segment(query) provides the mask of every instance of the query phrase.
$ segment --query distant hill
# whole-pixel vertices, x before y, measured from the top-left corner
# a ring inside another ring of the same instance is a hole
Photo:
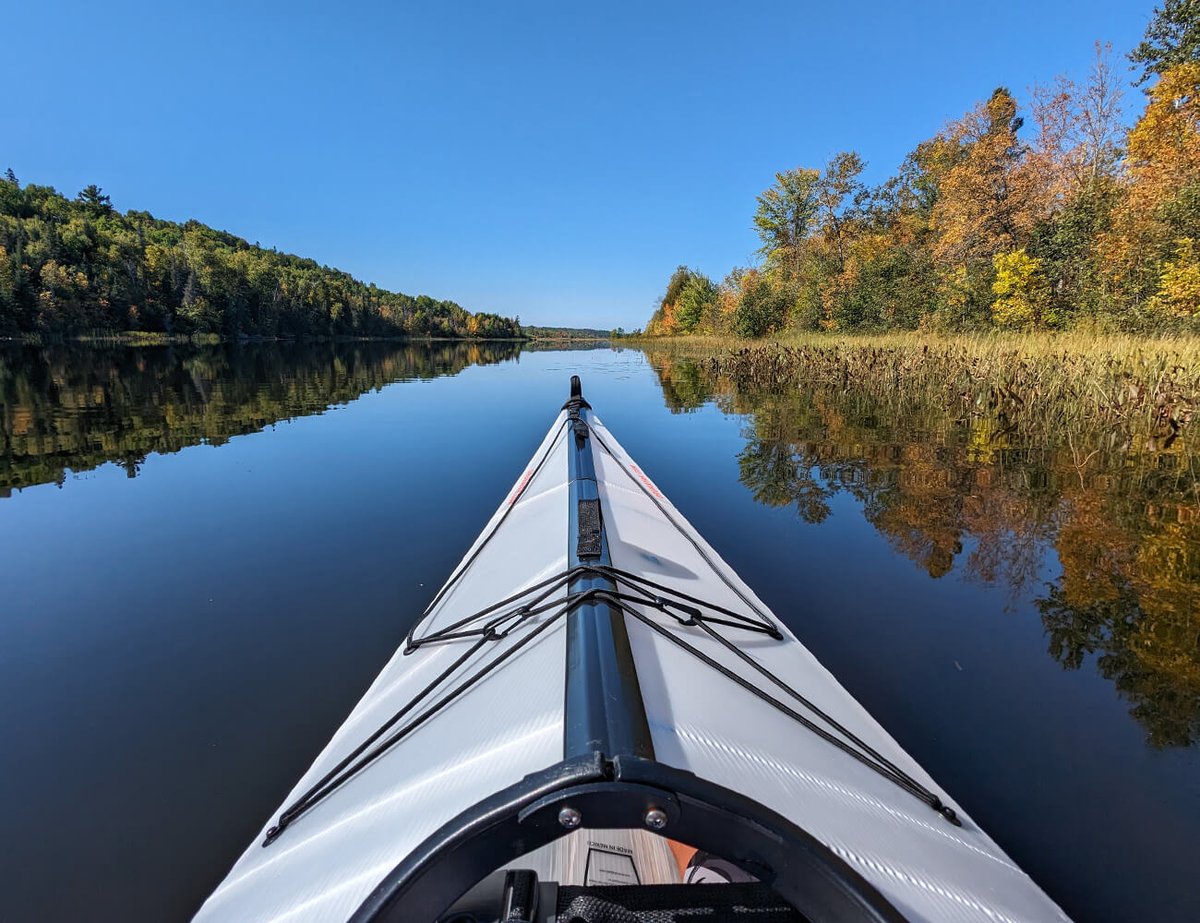
[[[583,340],[607,340],[620,335],[621,331],[586,328],[554,327],[522,325],[522,332],[532,339]]]
[[[393,337],[520,338],[521,332],[516,320],[489,313],[472,313],[454,302],[388,291],[308,259],[268,249],[194,221],[180,223],[163,220],[141,211],[118,212],[100,188],[91,185],[71,201],[48,186],[21,185],[11,171],[0,178],[0,336],[39,335],[65,336],[129,331],[176,335],[211,334],[232,337]]]

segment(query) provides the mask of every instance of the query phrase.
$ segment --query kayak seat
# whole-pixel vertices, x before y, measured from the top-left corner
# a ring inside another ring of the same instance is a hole
[[[693,918],[752,923],[803,923],[804,918],[774,893],[770,887],[759,883],[745,883],[714,886],[647,885],[633,888],[620,886],[562,887],[558,889],[557,916],[558,923],[672,923],[676,920]]]
[[[805,923],[806,918],[780,898],[769,886],[754,881],[713,886],[666,884],[633,886],[568,886],[540,880],[533,871],[522,869],[498,872],[488,876],[438,919],[437,923],[672,923],[689,919],[753,923]]]

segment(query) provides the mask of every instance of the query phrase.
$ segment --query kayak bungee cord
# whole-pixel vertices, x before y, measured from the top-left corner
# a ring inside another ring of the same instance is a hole
[[[831,744],[912,794],[956,826],[962,826],[956,812],[933,793],[801,694],[756,661],[708,624],[716,620],[690,615],[686,618],[672,615],[683,627],[697,626],[753,668],[756,672],[777,685],[828,725],[846,737],[842,740],[668,630],[629,605],[629,601],[651,605],[666,612],[657,599],[630,597],[625,594],[606,592],[602,596],[627,614],[800,724]],[[686,611],[691,607],[681,607]]]
[[[757,631],[768,635],[777,640],[782,640],[784,635],[770,622],[760,622],[735,611],[705,601],[669,587],[664,586],[639,575],[627,572],[608,565],[582,564],[543,580],[501,601],[421,638],[409,638],[404,654],[410,654],[421,646],[468,637],[475,637],[487,632],[493,623],[489,622],[482,628],[459,631],[464,626],[475,621],[538,590],[546,590],[533,601],[517,608],[507,615],[521,614],[528,606],[538,604],[558,588],[568,584],[576,577],[584,575],[608,576],[629,582],[636,582],[673,595],[678,599],[704,606],[727,617],[723,619],[705,616],[692,606],[654,596],[642,590],[646,598],[637,601],[648,602],[658,608],[669,605],[710,622]],[[568,600],[585,594],[569,595]]]
[[[535,466],[529,467],[507,501],[506,507],[489,532],[478,540],[474,548],[429,603],[421,617],[409,632],[409,640],[419,626],[433,611],[446,595],[460,580],[499,529],[531,483],[534,481],[553,451],[558,441],[558,434],[568,422],[565,418],[554,434],[554,438],[548,440],[546,447]]]
[[[614,453],[589,421],[583,421],[591,435],[604,450],[606,454],[616,462],[626,476],[640,487],[642,492],[652,501],[663,516],[681,536],[687,540],[723,583],[743,601],[749,609],[765,621],[769,621],[767,617],[725,573],[712,558],[694,536],[684,529],[658,497],[647,487],[645,475],[638,470],[640,477],[635,475],[618,455]]]
[[[424,638],[408,637],[403,653],[408,656],[423,645],[472,638],[476,641],[390,718],[280,814],[278,822],[267,830],[262,846],[267,846],[301,815],[481,680],[554,623],[580,606],[597,598],[598,589],[569,595],[563,599],[546,602],[547,598],[568,585],[578,573],[595,569],[582,565],[546,579]],[[550,613],[534,630],[480,668],[424,711],[384,739],[387,733],[439,688],[488,643],[504,640],[518,627],[533,618]],[[464,626],[534,593],[534,597],[490,619],[479,628],[459,631]]]
[[[491,620],[480,630],[459,637],[475,636],[477,640],[398,711],[280,814],[278,822],[267,831],[262,845],[267,846],[304,812],[326,797],[335,789],[436,714],[583,601],[573,597],[549,603],[540,602],[565,583],[562,574],[533,588],[555,583],[532,602],[524,604]],[[561,603],[560,608],[528,634],[466,679],[426,710],[385,739],[379,740],[449,678],[488,643],[503,640],[517,627],[535,616],[545,613]],[[403,653],[408,654],[423,642],[410,642]],[[512,624],[502,629],[498,627],[511,620]],[[493,606],[484,611],[495,611]]]
[[[586,603],[605,602],[654,631],[843,752],[915,796],[956,826],[962,826],[954,811],[936,795],[716,630],[715,625],[752,631],[781,641],[784,635],[768,620],[759,620],[608,565],[579,565],[546,579],[424,637],[408,637],[403,653],[407,656],[424,646],[474,639],[470,645],[414,697],[281,813],[276,824],[269,828],[262,845],[267,847],[303,814],[462,695],[565,616]],[[698,628],[788,695],[830,729],[821,726],[647,616],[637,606],[655,609],[667,615],[682,628]],[[538,616],[545,616],[530,632],[465,677],[425,709],[397,728],[419,705],[444,687],[467,662],[491,643],[502,641]],[[548,599],[581,575],[609,577],[618,590],[596,587],[555,600]]]

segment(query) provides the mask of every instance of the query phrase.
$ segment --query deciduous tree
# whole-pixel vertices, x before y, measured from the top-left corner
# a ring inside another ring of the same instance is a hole
[[[754,222],[762,242],[761,252],[770,260],[786,267],[794,274],[799,268],[803,242],[813,227],[819,211],[820,173],[816,170],[800,168],[776,174],[775,184],[758,196]]]

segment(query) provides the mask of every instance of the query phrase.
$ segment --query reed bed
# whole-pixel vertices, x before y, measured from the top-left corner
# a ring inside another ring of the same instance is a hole
[[[979,336],[933,337],[914,333],[872,336],[812,336],[753,343],[715,339],[655,343],[653,348],[688,356],[718,377],[728,378],[741,389],[778,393],[801,386],[867,394],[899,411],[934,406],[959,418],[987,417],[998,421],[1004,431],[1028,435],[1075,434],[1147,441],[1143,448],[1170,448],[1179,438],[1191,438],[1200,425],[1200,340],[1193,338],[1148,338],[1070,334],[1039,336]]]

